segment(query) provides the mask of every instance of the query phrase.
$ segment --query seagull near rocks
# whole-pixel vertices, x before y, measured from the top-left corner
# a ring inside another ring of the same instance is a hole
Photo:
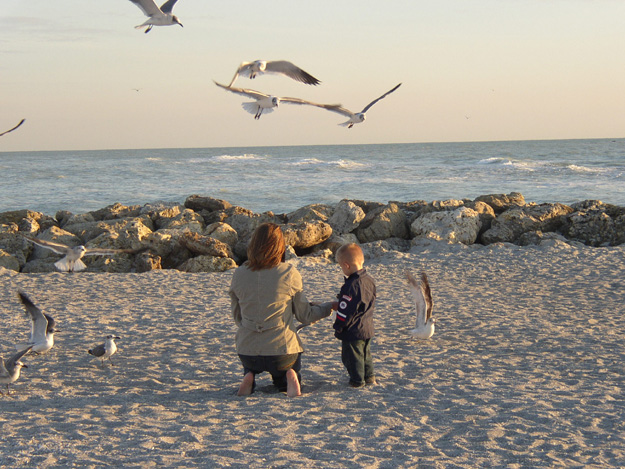
[[[409,285],[410,291],[415,301],[416,309],[416,321],[415,328],[409,332],[416,338],[424,340],[429,339],[434,333],[436,319],[432,317],[432,311],[433,305],[431,291],[428,280],[427,275],[423,272],[419,281],[409,272],[405,272]]]
[[[0,384],[6,384],[7,388],[7,395],[10,394],[9,384],[11,384],[18,380],[20,376],[22,368],[28,368],[27,365],[19,360],[30,351],[32,347],[29,347],[12,356],[6,363],[2,357],[0,357]]]
[[[257,100],[254,102],[248,102],[242,103],[242,107],[248,112],[254,115],[254,119],[259,119],[263,113],[269,113],[281,103],[304,105],[308,105],[332,110],[334,108],[340,107],[340,105],[332,105],[315,103],[298,98],[284,97],[278,97],[262,93],[254,90],[232,87],[221,84],[215,81],[216,85],[223,88],[228,91],[248,97]]]
[[[25,119],[22,119],[17,125],[10,129],[4,132],[0,133],[0,137],[13,131],[20,127],[25,121]]]
[[[30,337],[27,343],[16,345],[16,350],[21,351],[28,349],[38,354],[42,354],[50,350],[54,344],[54,333],[59,332],[55,327],[55,322],[52,317],[43,313],[22,291],[17,293],[27,313],[31,319],[31,330]]]
[[[88,350],[88,353],[92,355],[101,359],[103,366],[104,364],[104,360],[108,358],[112,366],[113,363],[110,357],[116,353],[117,347],[114,341],[122,339],[120,337],[112,335],[107,335],[104,343],[97,346],[92,349]]]
[[[169,0],[163,4],[159,8],[153,0],[129,0],[139,7],[143,11],[145,15],[149,17],[144,23],[135,27],[137,30],[147,26],[145,31],[146,35],[151,30],[153,26],[165,26],[177,24],[183,27],[178,18],[172,12],[177,0]]]
[[[246,76],[253,80],[257,76],[266,73],[283,75],[305,84],[313,85],[317,85],[321,82],[316,78],[289,61],[284,60],[272,61],[257,60],[252,62],[244,62],[240,64],[232,80],[228,86],[231,87],[239,76]]]
[[[364,107],[362,111],[355,113],[345,108],[339,106],[337,107],[328,107],[327,109],[334,112],[347,116],[349,120],[343,123],[337,124],[343,126],[347,126],[348,128],[352,128],[354,124],[361,123],[365,121],[366,117],[365,113],[375,104],[379,101],[395,91],[401,86],[401,82],[399,84],[381,96],[374,100]]]
[[[130,249],[110,249],[88,248],[82,245],[72,247],[59,243],[43,240],[25,235],[22,235],[28,240],[44,248],[49,249],[58,254],[65,256],[54,264],[59,271],[66,271],[71,272],[84,270],[87,266],[80,260],[85,256],[108,255],[113,255],[123,253],[130,253],[137,252]]]

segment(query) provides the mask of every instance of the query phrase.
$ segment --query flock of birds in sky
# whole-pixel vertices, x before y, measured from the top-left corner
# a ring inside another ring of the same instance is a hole
[[[55,326],[55,320],[49,315],[42,312],[30,299],[27,295],[20,291],[18,296],[31,320],[31,330],[28,342],[16,345],[17,353],[12,356],[6,361],[0,356],[0,384],[5,384],[7,389],[7,395],[11,393],[9,386],[20,378],[22,368],[29,368],[26,364],[21,361],[24,356],[31,352],[40,355],[47,353],[54,346],[54,334],[60,331]],[[108,359],[112,365],[111,356],[116,353],[117,347],[115,343],[120,337],[111,335],[107,335],[104,343],[97,346],[92,349],[88,350],[89,354],[101,359],[102,367],[104,364],[104,360]]]

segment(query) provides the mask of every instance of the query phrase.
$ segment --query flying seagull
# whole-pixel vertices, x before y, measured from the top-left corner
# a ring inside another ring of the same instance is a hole
[[[410,291],[415,301],[416,311],[416,321],[415,328],[409,332],[416,338],[425,340],[430,338],[434,333],[436,319],[432,317],[432,311],[433,305],[431,291],[426,273],[421,274],[420,281],[415,278],[408,272],[405,273],[409,284]]]
[[[254,90],[231,87],[215,82],[216,85],[221,87],[228,91],[248,97],[257,101],[242,103],[242,107],[248,112],[254,115],[254,119],[259,119],[263,112],[266,114],[271,112],[281,103],[316,106],[322,108],[332,110],[341,106],[315,103],[298,98],[284,97],[278,97],[262,93]]]
[[[117,347],[114,341],[121,339],[120,337],[111,335],[107,335],[104,343],[97,346],[92,349],[88,350],[88,353],[102,360],[102,365],[104,365],[104,360],[108,358],[112,366],[113,363],[110,357],[117,352]]]
[[[25,121],[25,119],[22,119],[16,126],[4,132],[0,133],[0,137],[15,130],[22,125]]]
[[[288,61],[283,60],[275,61],[269,61],[257,60],[252,62],[245,62],[241,63],[228,87],[231,87],[239,76],[246,76],[252,79],[264,73],[281,74],[300,82],[311,85],[318,85],[320,81],[305,71]]]
[[[374,100],[364,107],[362,111],[355,113],[349,110],[339,106],[337,107],[328,107],[327,109],[334,112],[347,116],[349,120],[343,123],[338,124],[342,126],[347,126],[348,128],[352,128],[354,124],[362,123],[366,118],[365,113],[375,104],[379,101],[395,91],[402,84],[400,83],[390,90],[381,96]]]
[[[6,384],[7,388],[7,395],[10,394],[9,384],[11,384],[18,380],[20,376],[22,368],[27,368],[29,367],[19,360],[32,349],[29,347],[19,352],[6,361],[0,356],[0,384]]]
[[[44,248],[49,249],[58,254],[65,256],[54,264],[58,270],[72,272],[86,270],[86,265],[82,262],[81,258],[85,256],[106,255],[113,255],[121,253],[131,253],[136,252],[130,249],[109,249],[87,248],[82,245],[71,247],[55,242],[42,240],[25,235],[22,235],[28,240]]]
[[[21,351],[28,349],[39,354],[42,354],[50,350],[54,344],[54,333],[59,331],[55,329],[55,320],[50,316],[41,312],[41,310],[22,292],[18,292],[19,297],[27,313],[31,319],[31,331],[29,341],[24,344],[16,345],[16,350]]]
[[[145,33],[147,33],[151,30],[153,26],[164,26],[176,24],[183,26],[177,17],[172,12],[177,0],[168,0],[159,8],[153,0],[129,0],[139,7],[143,11],[145,15],[149,17],[144,23],[135,27],[137,30],[147,26]]]

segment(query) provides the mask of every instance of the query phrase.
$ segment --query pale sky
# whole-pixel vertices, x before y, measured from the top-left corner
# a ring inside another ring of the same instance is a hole
[[[0,138],[0,152],[10,151],[298,145],[625,137],[625,2],[620,0],[319,0],[312,2],[289,0],[179,0],[174,10],[184,26],[155,27],[148,35],[133,28],[145,20],[142,12],[128,0],[3,0],[0,15],[0,133],[26,118],[23,127]],[[369,110],[366,122],[349,129],[337,126],[344,117],[318,108],[284,105],[257,121],[240,107],[245,98],[217,88],[212,80],[228,83],[240,62],[258,59],[291,61],[323,81],[316,87],[301,84],[284,77],[266,75],[253,80],[240,78],[236,86],[324,103],[338,103],[355,112],[401,81],[403,86]]]

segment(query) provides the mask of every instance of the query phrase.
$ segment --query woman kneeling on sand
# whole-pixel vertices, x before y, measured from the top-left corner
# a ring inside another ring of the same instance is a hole
[[[252,235],[247,252],[249,260],[235,270],[229,293],[231,298],[233,318],[238,327],[236,335],[236,349],[244,369],[244,377],[239,387],[238,396],[250,395],[255,389],[255,375],[266,371],[270,373],[275,386],[290,397],[301,396],[301,363],[302,343],[296,331],[295,319],[304,324],[310,324],[331,314],[331,302],[312,306],[304,295],[301,275],[293,265],[284,262],[285,244],[283,234],[279,226],[272,223],[266,223],[259,226]]]

